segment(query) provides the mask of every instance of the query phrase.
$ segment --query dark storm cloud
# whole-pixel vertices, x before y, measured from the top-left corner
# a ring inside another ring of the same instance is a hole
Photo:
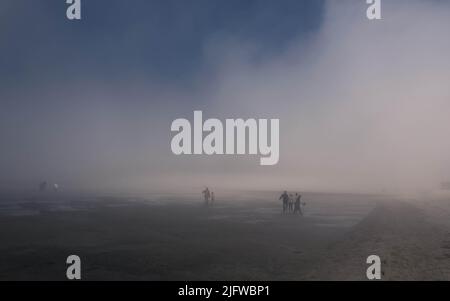
[[[113,1],[83,0],[83,21],[71,22],[65,19],[65,1],[0,1],[0,95],[1,187],[33,188],[44,179],[60,183],[63,189],[114,189],[119,191],[190,190],[199,191],[203,185],[250,189],[294,189],[364,191],[414,192],[431,190],[450,178],[448,134],[450,109],[449,99],[450,41],[448,33],[450,9],[448,1],[383,1],[383,21],[369,22],[365,15],[365,1],[286,1]],[[275,166],[262,168],[252,156],[176,157],[170,151],[170,123],[177,118],[192,118],[193,110],[203,110],[205,118],[280,118],[280,162]]]
[[[18,80],[33,83],[40,79],[57,80],[78,77],[113,79],[122,79],[128,75],[142,74],[154,78],[166,80],[182,80],[198,70],[202,64],[204,43],[216,34],[229,35],[261,44],[261,54],[268,54],[280,49],[300,33],[317,29],[320,23],[323,1],[287,1],[253,0],[244,1],[194,0],[189,1],[173,0],[148,1],[144,0],[125,1],[113,0],[96,0],[82,1],[82,22],[70,22],[65,18],[66,1],[2,0],[0,77],[3,85],[12,84]]]
[[[0,137],[2,145],[0,160],[2,168],[0,175],[3,187],[32,187],[43,179],[57,179],[63,186],[82,187],[90,184],[97,187],[103,182],[117,187],[120,181],[134,175],[136,179],[143,175],[145,184],[150,168],[154,174],[166,169],[169,153],[168,145],[170,120],[186,112],[180,108],[203,105],[206,109],[210,100],[200,95],[208,84],[203,80],[209,76],[204,72],[216,62],[221,64],[223,58],[215,56],[211,48],[224,46],[231,40],[238,44],[242,41],[254,45],[252,59],[261,62],[284,51],[292,40],[312,35],[320,27],[323,1],[219,0],[166,0],[156,1],[82,0],[82,18],[80,22],[67,20],[65,13],[67,6],[64,0],[3,0],[0,4]]]

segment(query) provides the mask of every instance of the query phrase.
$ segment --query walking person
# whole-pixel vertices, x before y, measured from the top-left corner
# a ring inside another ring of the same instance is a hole
[[[279,198],[279,200],[282,200],[283,208],[283,214],[284,212],[285,214],[288,209],[289,195],[288,197],[287,191],[284,191]]]
[[[208,187],[207,186],[203,192],[202,190],[202,194],[204,195],[205,206],[208,206],[209,204],[210,199],[211,195]]]
[[[301,209],[301,195],[297,193],[296,194],[294,210],[294,213],[299,213],[297,214],[303,215],[303,213]]]
[[[210,205],[212,206],[213,205],[215,200],[215,196],[214,192],[211,191]]]
[[[291,214],[294,210],[294,197],[292,193],[290,194],[289,195],[289,211]]]

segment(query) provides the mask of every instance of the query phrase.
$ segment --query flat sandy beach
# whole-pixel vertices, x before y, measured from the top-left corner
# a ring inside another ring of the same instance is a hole
[[[205,208],[199,199],[167,196],[143,198],[107,197],[101,198],[41,196],[12,201],[4,198],[0,203],[0,280],[65,280],[66,257],[74,253],[82,259],[82,278],[86,280],[366,280],[366,257],[373,254],[381,256],[383,280],[450,280],[450,248],[449,201],[421,201],[392,199],[388,197],[344,194],[304,194],[304,216],[282,215],[277,193],[250,193],[245,195],[218,199],[212,208]]]

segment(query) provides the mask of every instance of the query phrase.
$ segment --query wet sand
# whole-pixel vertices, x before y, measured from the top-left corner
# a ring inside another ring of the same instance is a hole
[[[29,200],[12,209],[9,203],[0,204],[0,280],[65,280],[65,258],[74,253],[82,259],[82,279],[87,280],[364,280],[367,266],[365,259],[373,253],[382,257],[383,280],[449,280],[450,236],[445,226],[433,224],[424,209],[406,202],[392,201],[377,197],[352,195],[306,194],[305,216],[282,215],[275,195],[252,195],[245,199],[218,199],[213,208],[204,208],[198,200],[181,201],[171,198],[155,201],[140,199],[108,198],[83,200],[71,198],[48,201],[44,198]],[[22,213],[18,208],[29,210]]]
[[[365,259],[371,254],[380,256],[382,263],[382,280],[412,280],[416,281],[441,280],[450,280],[450,228],[435,223],[436,218],[415,204],[403,201],[381,202],[362,222],[357,225],[340,241],[329,246],[325,257],[320,261],[320,265],[307,277],[313,280],[366,280],[366,275],[360,272],[365,266]]]

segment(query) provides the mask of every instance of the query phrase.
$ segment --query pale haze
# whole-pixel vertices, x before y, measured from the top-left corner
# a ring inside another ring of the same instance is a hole
[[[353,192],[420,193],[438,189],[441,182],[450,181],[450,58],[450,3],[443,1],[383,1],[381,21],[367,21],[365,1],[327,1],[321,9],[319,27],[289,38],[283,46],[270,53],[261,54],[266,44],[247,39],[233,31],[217,30],[202,41],[196,71],[170,80],[150,75],[140,69],[139,63],[125,74],[119,69],[103,70],[109,77],[79,70],[68,69],[56,76],[46,74],[47,66],[29,71],[27,62],[20,63],[20,70],[30,75],[4,88],[1,94],[0,128],[1,154],[0,182],[3,190],[35,189],[41,180],[55,181],[66,190],[147,192],[158,191],[197,191],[206,185],[226,189],[341,191]],[[276,166],[259,166],[259,156],[208,155],[192,156],[175,156],[171,151],[171,122],[179,117],[193,120],[194,110],[202,110],[205,118],[276,118],[280,119],[280,159]],[[114,41],[115,37],[103,33],[102,38],[88,39],[92,47],[105,41]],[[75,51],[60,54],[63,61],[78,65]],[[0,29],[0,47],[6,47],[10,31]],[[133,25],[127,24],[129,39],[135,40]],[[45,54],[35,50],[33,59],[37,60]],[[142,55],[137,48],[135,53],[125,53],[130,57]],[[195,27],[195,21],[188,18],[183,21]],[[179,47],[175,55],[183,55],[184,49]],[[74,29],[70,26],[65,33],[70,35]],[[8,5],[1,5],[0,10],[7,11]],[[57,30],[50,26],[47,31]]]

